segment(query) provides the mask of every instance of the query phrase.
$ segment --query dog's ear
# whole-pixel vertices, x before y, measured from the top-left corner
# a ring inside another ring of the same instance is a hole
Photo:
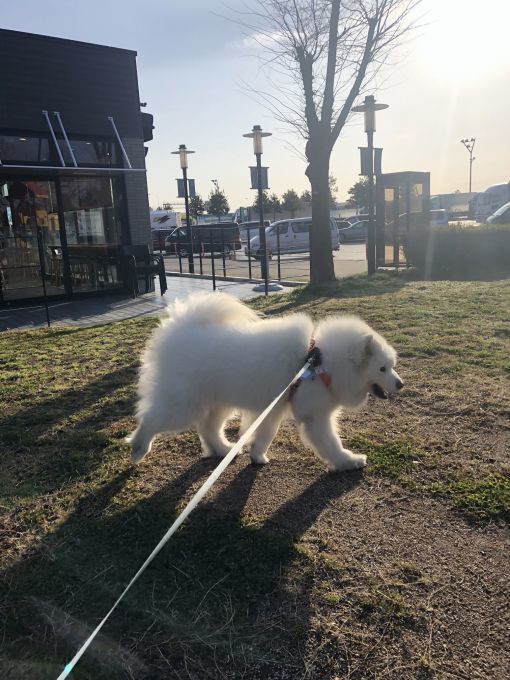
[[[363,336],[364,342],[364,356],[366,357],[370,357],[373,355],[374,351],[374,347],[373,336],[370,334],[368,334]]]

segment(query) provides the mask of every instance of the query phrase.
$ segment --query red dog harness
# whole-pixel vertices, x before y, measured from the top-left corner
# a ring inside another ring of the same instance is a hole
[[[309,363],[309,367],[300,378],[293,383],[289,389],[288,400],[291,402],[301,382],[307,380],[314,380],[317,378],[328,388],[331,386],[332,380],[330,375],[322,364],[322,354],[319,348],[315,347],[315,340],[311,339],[310,348],[306,359]]]

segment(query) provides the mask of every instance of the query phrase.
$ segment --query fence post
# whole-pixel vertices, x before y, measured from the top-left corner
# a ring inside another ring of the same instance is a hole
[[[222,227],[220,228],[221,232],[221,245],[222,257],[223,275],[224,279],[226,276],[226,270],[225,251],[224,232],[224,228]]]
[[[200,274],[202,277],[203,273],[203,264],[202,260],[203,250],[202,240],[201,233],[201,229],[198,229],[197,232],[198,239],[199,255],[199,262]]]
[[[280,233],[279,226],[276,227],[277,235],[277,263],[278,281],[281,281],[281,270],[280,249]]]
[[[40,264],[41,278],[42,279],[43,297],[47,323],[48,329],[50,326],[50,320],[47,294],[45,277],[46,275],[45,266],[43,241],[42,230],[39,224],[37,222],[36,227],[37,241]]]
[[[210,241],[211,263],[212,273],[213,287],[214,292],[216,289],[215,267],[214,257],[213,240],[213,235],[211,230],[209,234],[210,236]]]
[[[247,229],[248,239],[247,250],[248,258],[249,278],[252,279],[252,272],[251,255],[250,232],[250,228]]]
[[[183,271],[182,268],[181,252],[180,241],[180,231],[178,228],[177,233],[177,244],[176,246],[177,254],[179,262],[179,271],[182,276]]]

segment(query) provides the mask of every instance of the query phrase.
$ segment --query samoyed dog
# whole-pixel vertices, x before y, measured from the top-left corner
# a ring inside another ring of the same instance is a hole
[[[365,467],[367,458],[345,448],[335,430],[337,414],[341,408],[353,409],[362,405],[370,394],[383,399],[403,388],[403,382],[395,370],[396,352],[385,340],[361,320],[353,317],[330,317],[315,324],[309,316],[300,313],[278,318],[263,319],[241,302],[225,294],[217,293],[195,294],[168,307],[166,317],[151,338],[143,356],[139,379],[136,429],[127,439],[132,448],[132,460],[137,463],[148,453],[156,434],[194,429],[198,432],[204,457],[224,457],[232,446],[223,433],[224,423],[236,412],[241,414],[241,431],[246,430],[259,414],[290,382],[304,364],[312,342],[321,354],[322,364],[318,369],[310,370],[299,383],[292,386],[256,431],[250,443],[250,453],[253,463],[268,463],[266,454],[283,418],[292,418],[296,421],[301,437],[332,470],[347,470]]]

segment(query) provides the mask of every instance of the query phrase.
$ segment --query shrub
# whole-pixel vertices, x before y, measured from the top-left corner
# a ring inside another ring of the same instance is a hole
[[[464,279],[497,278],[507,278],[510,274],[510,225],[481,225],[473,227],[461,225],[441,228],[427,226],[411,228],[407,241],[404,245],[407,260],[426,278]]]

